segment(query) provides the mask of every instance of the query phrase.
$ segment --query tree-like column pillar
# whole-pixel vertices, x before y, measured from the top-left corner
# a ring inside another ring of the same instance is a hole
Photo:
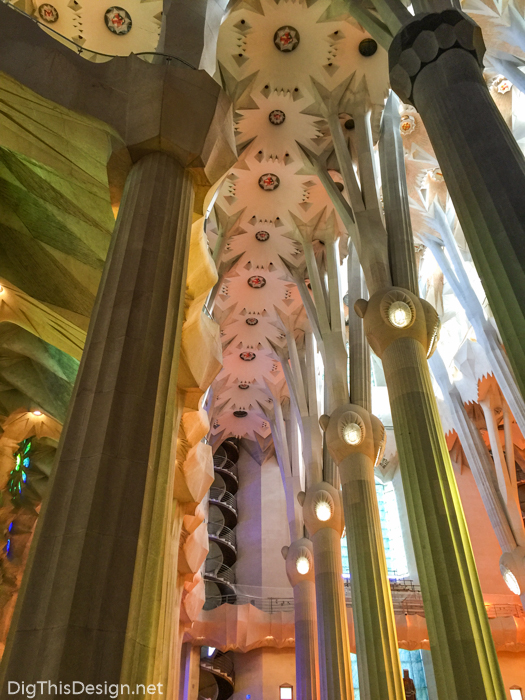
[[[325,429],[328,448],[334,460],[338,465],[341,479],[347,543],[351,570],[353,612],[360,683],[360,695],[363,700],[405,700],[399,656],[394,613],[387,569],[375,483],[374,467],[382,458],[386,440],[384,428],[379,419],[360,406],[348,404],[338,408],[330,417],[322,416],[321,423]]]
[[[160,401],[176,347],[174,332],[184,308],[185,279],[193,198],[192,178],[175,159],[161,152],[142,156],[129,173],[89,332],[60,446],[48,500],[39,519],[36,534],[5,651],[1,672],[1,697],[8,697],[8,681],[31,683],[38,681],[93,684],[119,683],[151,446],[155,436],[155,416],[166,408]]]
[[[353,690],[350,657],[350,647],[341,557],[341,538],[344,527],[340,492],[327,482],[321,482],[307,490],[306,494],[299,494],[303,505],[304,520],[313,545],[314,558],[320,669],[320,696],[322,700],[352,700]]]
[[[494,700],[504,697],[505,692],[475,565],[474,557],[432,386],[427,360],[435,345],[439,326],[437,314],[430,304],[404,289],[391,287],[374,293],[369,302],[360,299],[355,306],[356,311],[364,320],[364,329],[372,349],[382,359],[388,390],[411,531],[422,590],[434,666],[439,694],[448,700],[474,700],[479,697]]]
[[[391,85],[404,102],[413,104],[421,116],[438,160],[477,270],[482,282],[521,390],[525,396],[525,200],[525,158],[504,119],[493,101],[482,75],[484,47],[480,29],[469,16],[452,7],[440,13],[417,14],[395,35],[389,50]]]
[[[313,547],[311,541],[306,538],[302,538],[281,549],[285,561],[288,579],[293,589],[294,601],[295,629],[296,687],[297,700],[317,700],[319,696],[319,682],[316,603]]]

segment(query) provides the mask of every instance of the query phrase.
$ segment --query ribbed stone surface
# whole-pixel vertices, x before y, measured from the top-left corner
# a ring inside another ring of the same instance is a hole
[[[319,696],[319,688],[317,642],[316,604],[315,585],[313,581],[304,580],[296,584],[293,589],[294,597],[295,631],[296,679],[296,692],[297,700],[316,700]]]
[[[424,122],[476,267],[481,279],[522,394],[525,395],[525,196],[525,158],[504,119],[491,97],[476,60],[466,51],[453,49],[441,55],[438,60],[422,69],[414,84],[414,102]]]
[[[345,458],[340,466],[347,540],[352,582],[352,601],[361,697],[370,700],[405,700],[399,659],[395,621],[387,569],[375,483],[373,462],[365,455],[355,453]]]
[[[314,549],[315,577],[319,647],[320,669],[320,697],[324,700],[351,700],[353,695],[350,658],[350,649],[342,572],[340,535],[334,528],[321,528],[312,538]],[[342,663],[344,658],[348,663]]]
[[[414,549],[422,590],[434,666],[439,694],[448,700],[475,700],[481,697],[490,700],[499,700],[506,696],[485,609],[465,519],[440,421],[423,346],[414,338],[401,338],[392,342],[383,353],[382,359],[389,396]]]
[[[40,680],[93,683],[119,683],[145,485],[159,384],[177,237],[188,234],[189,220],[180,223],[181,203],[191,192],[191,185],[182,168],[174,160],[162,154],[150,154],[139,161],[130,172],[97,299],[61,445],[49,500],[38,522],[34,546],[24,580],[3,661],[2,697],[8,697],[7,681],[34,682]]]

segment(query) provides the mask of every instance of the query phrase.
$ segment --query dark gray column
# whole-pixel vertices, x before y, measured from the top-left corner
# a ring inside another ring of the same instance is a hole
[[[193,193],[191,179],[176,161],[160,152],[145,156],[131,168],[90,326],[87,341],[60,446],[48,501],[41,514],[1,667],[1,696],[8,698],[8,681],[31,683],[42,680],[67,683],[74,680],[92,684],[119,682],[145,485],[163,355],[167,327],[171,327],[170,289],[186,266]]]
[[[521,392],[525,392],[525,159],[504,119],[492,99],[482,76],[482,61],[484,46],[479,27],[466,15],[451,8],[441,13],[419,14],[396,35],[389,50],[391,86],[402,99],[415,105],[423,120],[441,168],[459,219],[515,373]]]

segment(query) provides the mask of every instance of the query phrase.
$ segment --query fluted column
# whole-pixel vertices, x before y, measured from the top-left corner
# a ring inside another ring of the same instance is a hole
[[[362,700],[404,700],[404,694],[394,614],[386,561],[375,483],[374,464],[381,459],[385,444],[385,432],[380,420],[358,405],[348,404],[335,410],[330,417],[324,415],[321,422],[326,431],[326,440],[331,453],[339,468],[342,486],[342,492],[352,587],[352,602],[358,663],[360,696]]]
[[[339,491],[326,482],[321,482],[306,492],[303,504],[304,520],[312,541],[314,561],[319,652],[320,696],[322,700],[351,700],[353,696],[350,649],[341,556],[341,539],[343,528],[343,516]]]
[[[8,697],[7,681],[31,683],[40,680],[92,683],[119,683],[149,461],[155,446],[160,417],[166,410],[166,402],[174,399],[166,390],[176,344],[173,336],[182,312],[193,192],[191,178],[173,158],[159,152],[142,157],[129,172],[111,245],[91,321],[83,357],[62,438],[48,500],[39,519],[36,534],[1,667],[2,697]]]
[[[296,692],[297,700],[317,700],[319,696],[319,676],[315,582],[313,549],[311,541],[305,537],[295,541],[288,547],[283,547],[282,554],[286,562],[286,570],[294,595],[295,635],[296,684]]]
[[[356,303],[356,309],[364,319],[365,331],[373,350],[382,358],[388,390],[411,531],[422,590],[439,695],[448,700],[474,700],[480,697],[489,700],[499,700],[505,693],[481,591],[466,523],[440,421],[427,362],[427,355],[432,353],[438,326],[437,314],[431,306],[406,290],[391,288],[375,293],[369,302]]]
[[[441,13],[418,14],[401,29],[394,39],[389,51],[391,85],[404,102],[412,102],[421,116],[438,160],[477,270],[482,281],[521,391],[525,395],[525,231],[525,159],[503,116],[495,105],[482,75],[484,47],[480,29],[470,17],[452,7]]]

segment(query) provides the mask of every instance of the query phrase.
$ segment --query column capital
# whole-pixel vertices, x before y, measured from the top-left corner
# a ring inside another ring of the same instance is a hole
[[[386,443],[385,429],[381,421],[367,410],[361,406],[353,404],[346,404],[335,410],[330,416],[325,415],[320,418],[321,426],[326,434],[327,446],[331,456],[339,467],[347,457],[353,454],[361,454],[370,459],[374,466],[382,457]]]
[[[389,50],[389,70],[391,87],[405,103],[413,104],[413,88],[417,77],[427,65],[436,61],[445,52],[452,49],[459,49],[470,53],[482,68],[485,46],[480,28],[467,14],[455,9],[451,9],[438,13],[426,13],[418,14],[395,35]]]
[[[298,584],[305,581],[315,582],[313,547],[312,542],[306,537],[293,541],[290,546],[286,546],[281,549],[281,553],[286,564],[286,573],[291,586],[294,587]]]
[[[378,357],[382,358],[384,352],[393,342],[401,338],[413,338],[422,344],[428,358],[432,355],[439,337],[440,323],[437,312],[429,302],[400,287],[389,287],[378,291],[369,300],[359,299],[354,306],[354,311],[364,320],[364,331],[370,345]]]
[[[341,537],[344,529],[344,518],[340,491],[327,482],[321,482],[309,488],[306,493],[302,492],[298,495],[299,501],[303,506],[303,516],[308,532],[312,537],[320,530],[329,528],[335,530]]]

